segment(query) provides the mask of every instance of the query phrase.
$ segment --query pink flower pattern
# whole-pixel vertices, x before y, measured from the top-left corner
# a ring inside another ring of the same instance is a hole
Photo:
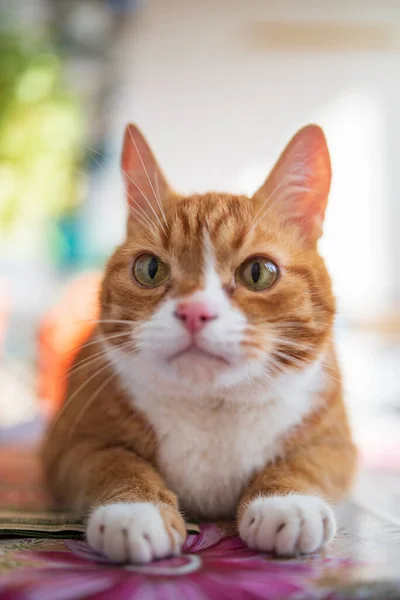
[[[323,590],[316,581],[326,569],[336,569],[343,565],[343,560],[318,556],[305,559],[277,560],[247,548],[238,537],[224,537],[215,526],[204,526],[199,534],[190,534],[185,543],[182,556],[142,566],[130,565],[115,565],[92,551],[84,541],[65,540],[65,544],[70,551],[50,551],[26,550],[14,553],[14,559],[20,558],[34,566],[23,567],[0,578],[0,600],[6,600],[219,600],[265,600],[333,598],[332,590]]]

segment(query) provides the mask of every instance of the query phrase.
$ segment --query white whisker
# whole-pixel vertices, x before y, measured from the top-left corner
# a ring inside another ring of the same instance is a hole
[[[313,361],[312,361],[308,359],[301,359],[297,357],[294,357],[284,352],[282,352],[278,350],[274,350],[271,352],[272,356],[277,356],[295,365],[296,366],[303,366],[307,364],[312,364]]]
[[[136,205],[130,204],[130,210],[144,227],[149,229],[153,234],[157,234],[157,230],[155,225],[149,216],[146,212],[140,205],[136,203],[134,199],[128,194],[128,196]]]
[[[330,373],[324,372],[324,374],[332,380],[336,382],[341,384],[342,382],[337,378],[331,375]],[[326,368],[330,368],[329,365],[324,364],[323,366],[324,370]]]
[[[128,180],[134,185],[141,194],[145,200],[149,207],[153,213],[165,235],[167,235],[167,233],[162,222],[154,209],[151,203],[145,195],[144,193],[134,180],[124,171],[120,169],[121,173],[123,173]],[[140,206],[136,201],[136,206],[138,207]]]
[[[272,336],[271,341],[275,344],[290,347],[296,349],[305,351],[314,350],[315,346],[308,344],[301,343],[285,338],[276,336]]]
[[[133,321],[131,320],[111,319],[89,319],[86,321],[100,324],[104,323],[117,324],[124,324],[133,325]]]
[[[290,321],[286,322],[275,322],[270,324],[274,325],[278,330],[282,329],[284,330],[291,329],[296,330],[298,329],[310,331],[308,330],[317,330],[317,328],[322,326],[326,326],[326,327],[331,325],[331,323],[325,322],[320,322],[311,324],[307,321]]]
[[[67,372],[66,376],[74,372],[74,374],[82,368],[104,356],[107,354],[107,349],[104,349],[99,352],[84,359],[73,365]],[[119,349],[129,345],[134,341],[130,340],[119,344],[113,347]],[[129,335],[128,333],[123,335]],[[107,340],[111,338],[105,338]]]
[[[56,418],[50,426],[49,431],[52,431],[72,401],[86,385],[92,381],[95,377],[106,369],[111,367],[107,361],[103,367],[99,369],[81,384],[72,394],[65,402],[62,407],[58,413]]]
[[[92,340],[91,341],[80,345],[71,350],[68,351],[65,355],[69,354],[73,352],[78,352],[82,349],[89,346],[100,343],[99,342],[99,339]],[[116,338],[121,337],[125,335],[129,335],[130,331],[128,329],[127,332],[123,332],[116,334],[115,334],[108,336],[102,336],[102,340],[107,340]]]
[[[131,139],[132,143],[133,143],[147,178],[162,215],[164,219],[166,225],[168,228],[168,225],[163,208],[161,202],[161,200],[157,195],[155,191],[151,180],[148,173],[145,165],[138,148],[135,140],[130,129],[129,128],[129,132]]]
[[[72,425],[69,429],[68,440],[69,440],[73,432],[73,430],[81,419],[83,415],[92,403],[97,397],[100,393],[111,381],[111,380],[115,378],[118,372],[113,372],[95,391],[85,403],[83,407],[74,421]]]
[[[134,198],[127,192],[127,196],[131,201],[130,206],[130,210],[135,213],[138,218],[142,219],[142,223],[148,227],[153,233],[153,234],[157,234],[157,229],[155,224],[152,220],[149,215],[140,204],[138,204]]]
[[[161,195],[159,185],[158,177],[158,173],[157,168],[154,173],[155,177],[155,183],[157,191],[158,198],[160,203],[160,209],[162,213],[164,220],[168,229],[168,224],[164,210],[161,203]]]
[[[164,227],[157,214],[154,210],[151,203],[141,189],[137,184],[124,170],[120,168],[120,172],[134,185],[147,203],[150,208],[154,214],[160,226],[166,235],[168,235]],[[102,157],[106,160],[112,165],[112,161],[102,154],[89,146],[85,145],[86,148],[97,154]],[[136,202],[136,208],[140,207],[143,212],[148,216],[140,205]],[[133,201],[132,197],[130,195],[129,198]]]

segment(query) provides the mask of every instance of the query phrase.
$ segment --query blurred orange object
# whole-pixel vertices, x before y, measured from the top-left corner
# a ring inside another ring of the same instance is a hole
[[[65,398],[68,372],[80,347],[87,340],[94,328],[99,315],[99,308],[98,297],[101,275],[97,273],[83,274],[69,285],[61,299],[46,316],[40,326],[38,336],[38,395],[46,415],[50,417],[59,409]]]

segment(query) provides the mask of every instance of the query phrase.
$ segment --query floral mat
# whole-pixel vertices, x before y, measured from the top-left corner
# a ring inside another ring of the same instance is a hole
[[[364,529],[356,532],[349,528],[342,530],[335,545],[325,554],[289,560],[277,560],[249,549],[235,536],[227,536],[215,525],[196,526],[188,525],[189,532],[181,557],[159,561],[147,566],[115,565],[90,550],[82,536],[83,526],[77,514],[51,512],[49,500],[42,487],[40,473],[34,451],[14,449],[0,449],[0,600],[101,600],[109,598],[117,600],[190,600],[325,599],[330,600],[400,598],[399,561],[395,560],[395,570],[381,569],[389,559],[387,554],[390,544],[400,547],[400,528],[369,515],[347,513],[348,521],[360,524],[364,518]]]

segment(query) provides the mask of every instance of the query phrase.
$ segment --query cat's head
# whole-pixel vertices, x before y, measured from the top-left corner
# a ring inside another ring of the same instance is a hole
[[[323,261],[315,247],[321,234],[331,177],[329,154],[322,129],[312,124],[298,132],[285,149],[266,181],[252,198],[214,192],[183,197],[172,191],[141,134],[134,125],[126,128],[122,157],[129,214],[126,241],[118,248],[108,263],[102,289],[102,321],[100,328],[118,368],[135,373],[135,377],[149,384],[170,386],[196,393],[209,391],[214,393],[242,382],[262,378],[271,381],[283,373],[304,368],[318,357],[330,335],[335,310],[330,281]]]

